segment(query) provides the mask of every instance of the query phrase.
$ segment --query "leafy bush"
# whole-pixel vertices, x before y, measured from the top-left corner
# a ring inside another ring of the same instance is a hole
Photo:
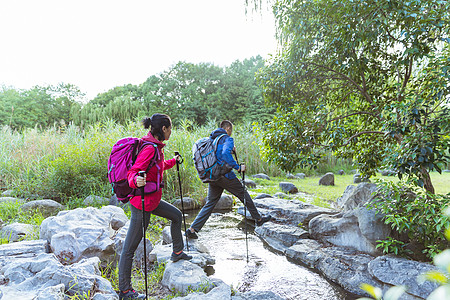
[[[430,281],[438,283],[440,286],[431,293],[427,298],[427,300],[435,300],[450,299],[450,277],[449,273],[450,269],[450,249],[447,249],[442,252],[434,256],[433,261],[434,265],[440,270],[436,271],[430,271],[421,275],[417,278],[419,282]],[[361,289],[367,292],[367,293],[374,298],[358,298],[358,300],[398,300],[406,290],[406,286],[393,286],[383,294],[381,289],[365,283],[361,284]],[[448,207],[443,210],[443,218],[448,219],[450,216],[450,208]],[[444,235],[447,240],[450,240],[450,228],[447,226]]]
[[[447,217],[444,217],[442,208],[447,206],[450,202],[450,195],[435,195],[427,193],[422,189],[408,184],[404,182],[379,181],[379,192],[375,199],[369,206],[381,211],[384,215],[384,222],[389,225],[396,231],[401,234],[406,234],[410,240],[406,241],[398,240],[392,238],[381,242],[377,247],[381,247],[385,253],[406,254],[404,250],[404,242],[417,241],[424,247],[423,253],[431,258],[449,245],[443,237],[444,230],[449,227],[450,223]]]

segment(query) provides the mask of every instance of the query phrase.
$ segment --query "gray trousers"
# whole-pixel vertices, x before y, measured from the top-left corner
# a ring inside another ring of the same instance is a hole
[[[201,210],[190,227],[194,229],[197,232],[199,232],[206,222],[210,216],[214,208],[218,202],[224,190],[226,190],[238,198],[243,204],[245,196],[245,204],[253,219],[258,220],[262,217],[261,216],[256,208],[252,199],[248,193],[243,187],[241,183],[238,178],[230,179],[223,176],[215,182],[209,184],[208,194],[207,198],[206,203]]]
[[[136,250],[142,238],[143,233],[142,222],[142,211],[130,205],[131,213],[130,225],[124,242],[119,264],[119,288],[121,292],[132,288],[131,281],[131,273],[133,258]],[[182,220],[182,215],[179,209],[172,205],[162,200],[161,201],[157,208],[151,212],[145,211],[145,227],[147,230],[151,214],[163,217],[171,220],[171,232],[173,243],[173,251],[176,252],[182,251],[184,247],[181,230]]]

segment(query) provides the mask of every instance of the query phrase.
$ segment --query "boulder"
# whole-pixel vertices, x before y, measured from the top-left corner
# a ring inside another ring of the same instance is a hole
[[[1,194],[2,197],[11,197],[13,195],[14,191],[12,190],[5,190],[7,191],[3,191]]]
[[[287,179],[296,179],[295,175],[288,173],[286,176]]]
[[[198,206],[193,198],[187,197],[183,197],[183,204],[184,210],[193,210],[197,208]],[[181,198],[174,200],[173,205],[175,206],[179,209],[182,210]]]
[[[257,178],[261,179],[270,180],[270,177],[268,175],[261,173],[257,174],[251,176],[254,178]]]
[[[377,240],[386,239],[390,232],[390,227],[385,224],[381,219],[381,217],[369,211],[366,208],[362,207],[344,214],[328,215],[320,215],[312,219],[309,223],[309,232],[311,237],[317,240],[330,243],[337,246],[341,246],[353,249],[373,255],[378,255],[380,251],[376,248]]]
[[[290,197],[290,196],[282,192],[278,192],[274,194],[275,199],[276,198],[285,199],[289,199]]]
[[[29,237],[33,238],[33,234],[34,236],[38,230],[38,227],[33,225],[20,223],[15,223],[4,226],[0,231],[0,237],[9,241],[7,242],[15,242],[26,239],[28,237]]]
[[[361,183],[356,186],[350,185],[346,189],[342,197],[338,199],[339,207],[343,209],[344,211],[348,211],[365,204],[373,198],[373,194],[376,192],[377,188],[376,184],[368,183]]]
[[[330,173],[327,173],[323,176],[321,177],[319,181],[319,185],[332,186],[334,186],[334,174],[332,172],[328,172]]]
[[[257,186],[256,182],[252,180],[248,179],[245,179],[245,186],[248,188],[253,189],[251,188],[256,188]]]
[[[371,182],[369,178],[365,177],[361,177],[361,174],[358,173],[353,176],[353,183],[370,182]]]
[[[287,193],[293,194],[298,193],[298,189],[293,183],[287,182],[280,182],[279,185],[280,189],[281,187],[282,192]]]
[[[254,199],[255,206],[260,210],[265,210],[269,211],[271,216],[280,219],[285,219],[284,225],[288,225],[299,226],[299,225],[308,226],[309,221],[313,218],[319,215],[326,214],[335,214],[338,212],[331,209],[319,207],[314,205],[302,202],[298,200],[293,200],[273,198],[266,198],[264,199]]]
[[[24,241],[13,243],[0,245],[0,265],[7,262],[10,258],[14,258],[15,256],[28,257],[35,257],[42,253],[49,253],[49,245],[47,241],[43,240],[34,240],[30,241]]]
[[[83,260],[71,266],[65,266],[59,262],[55,255],[47,253],[40,253],[30,257],[25,257],[19,253],[17,256],[8,256],[8,264],[0,264],[0,273],[4,275],[7,285],[0,285],[0,292],[11,297],[2,299],[11,299],[12,296],[17,295],[17,299],[60,299],[61,292],[65,292],[67,295],[81,297],[90,294],[92,299],[96,299],[95,294],[103,295],[109,299],[118,299],[117,293],[113,289],[110,282],[102,277],[98,265],[100,260],[95,257]]]
[[[342,196],[338,198],[337,197],[336,203],[337,207],[341,209],[342,209],[345,203],[352,193],[353,191],[356,187],[355,185],[348,185],[344,191]]]
[[[186,296],[173,298],[173,300],[206,300],[215,299],[219,300],[228,299],[232,299],[231,292],[231,287],[229,286],[219,279],[214,279],[211,281],[212,289],[208,292],[207,293],[197,292],[191,293]],[[257,298],[260,299],[267,299],[265,298]]]
[[[108,263],[114,260],[115,255],[114,242],[112,238],[114,233],[111,229],[111,221],[116,219],[119,215],[121,219],[126,218],[122,209],[114,206],[105,206],[100,209],[92,207],[80,208],[68,211],[61,211],[55,216],[49,217],[42,222],[40,229],[40,238],[45,240],[50,241],[50,246],[54,253],[65,263],[74,263],[85,257],[99,257],[102,262]]]
[[[418,277],[430,271],[434,271],[438,268],[430,264],[421,262],[413,261],[398,257],[384,256],[380,256],[369,262],[368,267],[369,272],[377,279],[382,282],[391,285],[404,285],[407,289],[407,293],[425,299],[429,296],[429,294],[439,286],[438,284],[430,281],[418,281]]]
[[[255,231],[259,236],[263,236],[265,241],[271,240],[270,245],[277,250],[283,252],[292,245],[300,239],[309,238],[309,233],[300,227],[296,227],[282,224],[278,224],[270,222],[268,222],[260,226],[256,227]]]
[[[213,212],[221,211],[226,210],[231,210],[233,207],[233,200],[232,196],[226,194],[222,194],[222,195],[214,208]]]
[[[169,261],[165,269],[161,284],[166,287],[171,291],[176,293],[177,292],[184,293],[191,289],[195,290],[201,287],[207,286],[211,287],[212,285],[211,279],[208,277],[202,268],[188,261],[184,260],[181,260],[175,263]]]
[[[25,201],[26,200],[17,198],[11,197],[0,197],[0,203],[4,202],[21,203],[25,203]]]
[[[338,174],[341,175],[345,175],[345,171],[341,169],[341,170],[338,171]]]
[[[272,198],[274,197],[270,195],[265,193],[260,193],[262,194],[258,194],[255,198],[254,196],[253,200],[258,199],[268,198]]]
[[[298,173],[294,176],[298,179],[305,179],[306,178],[306,174],[302,173]]]
[[[236,293],[236,295],[231,297],[231,300],[257,300],[261,299],[268,300],[283,300],[286,298],[283,298],[271,291],[248,291],[250,292],[240,293],[241,292]]]
[[[83,205],[88,206],[99,206],[108,205],[110,200],[110,199],[103,197],[92,195],[90,195],[83,200]]]
[[[30,201],[24,204],[20,207],[21,210],[25,212],[33,211],[37,210],[38,211],[46,218],[50,216],[56,215],[58,212],[64,209],[63,205],[53,200],[47,199],[43,199],[45,200],[36,200]]]

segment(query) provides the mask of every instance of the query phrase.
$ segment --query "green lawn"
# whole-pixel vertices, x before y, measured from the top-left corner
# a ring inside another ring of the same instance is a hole
[[[265,180],[252,178],[258,185],[256,189],[250,189],[249,191],[255,194],[260,193],[274,194],[282,191],[279,187],[279,182],[291,182],[298,188],[299,192],[310,194],[312,196],[312,200],[306,200],[313,204],[321,206],[329,206],[328,201],[334,201],[342,195],[348,185],[357,185],[353,183],[353,174],[348,175],[335,175],[335,186],[323,186],[318,184],[320,176],[308,177],[304,179],[288,179],[280,177],[272,177],[271,180]],[[450,193],[450,173],[444,173],[440,174],[436,172],[432,172],[431,175],[432,181],[437,194],[445,194]],[[394,176],[382,176],[378,173],[377,176],[371,179],[373,183],[377,177],[386,180],[393,180],[398,181],[398,178]],[[304,197],[297,195],[291,195],[292,198],[304,198],[300,199],[305,201]]]

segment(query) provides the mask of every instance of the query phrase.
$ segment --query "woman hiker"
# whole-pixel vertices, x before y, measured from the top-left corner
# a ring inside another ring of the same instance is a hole
[[[172,126],[170,117],[164,114],[156,113],[150,118],[145,118],[143,121],[144,128],[150,129],[149,133],[141,139],[157,144],[156,148],[151,145],[145,146],[138,155],[135,163],[128,172],[128,180],[130,188],[138,188],[151,183],[162,182],[163,171],[172,168],[181,157],[177,156],[169,160],[164,160],[164,153],[163,149],[165,145],[162,141],[169,140]],[[140,294],[133,290],[131,283],[131,271],[134,254],[143,236],[142,221],[142,202],[140,194],[130,198],[131,219],[127,235],[124,242],[119,264],[119,287],[120,291],[119,296],[119,300],[138,299],[144,299],[145,295]],[[144,198],[145,204],[145,229],[148,226],[151,214],[163,217],[171,220],[171,232],[173,243],[173,251],[170,259],[175,262],[181,259],[188,260],[193,258],[183,252],[184,245],[181,231],[182,215],[179,209],[165,201],[160,199],[162,194],[161,189],[149,194],[145,194]],[[158,151],[159,159],[154,166],[147,170],[148,166],[156,151]],[[139,176],[138,171],[147,171],[146,176]]]
[[[241,202],[246,204],[246,206],[257,226],[260,226],[271,219],[270,215],[261,216],[254,204],[252,199],[232,170],[216,181],[209,183],[208,193],[206,203],[201,210],[191,225],[186,231],[185,235],[190,239],[197,239],[198,237],[196,233],[200,231],[210,216],[214,208],[218,202],[224,190],[226,190],[235,196],[238,197]],[[219,140],[216,153],[217,159],[220,163],[225,162],[239,172],[245,172],[245,165],[238,165],[231,154],[235,151],[234,141],[231,137],[233,129],[233,125],[229,120],[225,120],[220,123],[220,128],[216,129],[210,134],[210,138],[213,139],[223,134],[227,134]]]

